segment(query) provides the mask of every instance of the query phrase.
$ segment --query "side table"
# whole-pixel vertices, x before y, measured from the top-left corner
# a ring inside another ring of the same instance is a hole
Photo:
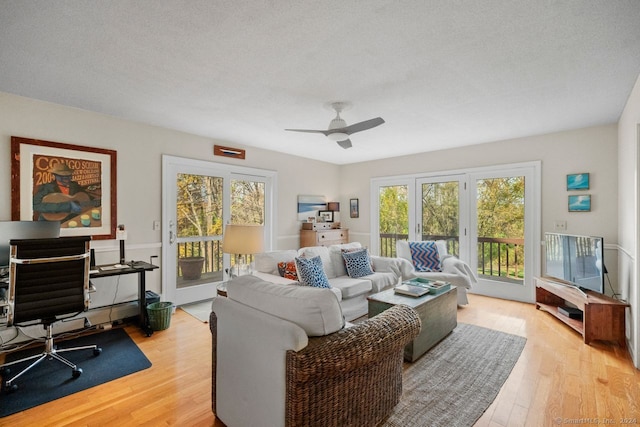
[[[220,282],[216,287],[217,292],[217,296],[227,297],[227,282]]]

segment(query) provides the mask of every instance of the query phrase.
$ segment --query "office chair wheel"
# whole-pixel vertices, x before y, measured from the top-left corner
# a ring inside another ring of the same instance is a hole
[[[2,385],[2,391],[8,394],[8,393],[12,393],[18,390],[18,385],[16,384],[9,384],[8,382],[4,382]]]
[[[74,378],[78,378],[83,372],[84,371],[80,368],[78,367],[72,370],[72,377]]]
[[[93,350],[93,355],[96,356],[100,355],[102,351],[102,348],[98,347]]]
[[[4,367],[0,369],[0,376],[2,376],[4,378],[9,376],[11,371],[10,368]]]

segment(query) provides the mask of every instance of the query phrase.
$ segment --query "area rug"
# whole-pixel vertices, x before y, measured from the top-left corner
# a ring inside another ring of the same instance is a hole
[[[71,368],[57,361],[45,360],[20,377],[15,382],[19,389],[11,393],[3,393],[0,397],[0,417],[19,412],[36,406],[151,367],[151,363],[127,334],[124,329],[113,329],[103,332],[84,336],[71,340],[58,342],[58,348],[65,348],[96,344],[102,348],[102,353],[95,357],[92,350],[84,350],[61,353],[61,355],[79,366],[84,372],[74,380],[71,375]],[[9,362],[41,352],[43,346],[6,355]],[[29,361],[9,367],[14,374],[20,372],[20,368],[27,366]]]
[[[212,299],[207,300],[189,304],[181,305],[180,308],[189,314],[202,322],[208,323],[211,311]]]
[[[458,324],[454,331],[436,346],[406,369],[403,375],[403,393],[400,403],[396,406],[384,425],[388,427],[429,426],[454,426],[467,427],[472,426],[491,404],[509,375],[518,359],[526,342],[526,338],[467,324]]]

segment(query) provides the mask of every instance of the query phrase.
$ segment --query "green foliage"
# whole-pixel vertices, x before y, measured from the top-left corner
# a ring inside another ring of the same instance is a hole
[[[422,226],[423,234],[441,236],[459,236],[459,200],[458,195],[459,189],[459,185],[457,181],[452,182],[430,183],[422,185]]]
[[[380,189],[380,234],[408,234],[408,201],[407,186],[389,186]]]
[[[265,184],[261,182],[232,180],[231,185],[231,224],[249,224],[264,225],[265,214],[264,210],[265,206]]]
[[[223,178],[184,174],[178,174],[177,183],[177,199],[176,203],[177,215],[177,237],[213,236],[222,234],[222,192]]]

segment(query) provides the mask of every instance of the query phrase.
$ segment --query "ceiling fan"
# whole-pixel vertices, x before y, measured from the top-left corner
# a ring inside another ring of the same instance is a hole
[[[383,119],[379,117],[357,123],[347,126],[346,122],[340,117],[340,113],[352,105],[347,102],[335,102],[327,104],[327,107],[332,108],[336,113],[336,117],[331,121],[327,130],[292,129],[284,129],[290,131],[312,133],[319,133],[323,134],[330,139],[337,142],[339,146],[345,149],[352,147],[349,136],[354,133],[370,129],[385,123]]]

